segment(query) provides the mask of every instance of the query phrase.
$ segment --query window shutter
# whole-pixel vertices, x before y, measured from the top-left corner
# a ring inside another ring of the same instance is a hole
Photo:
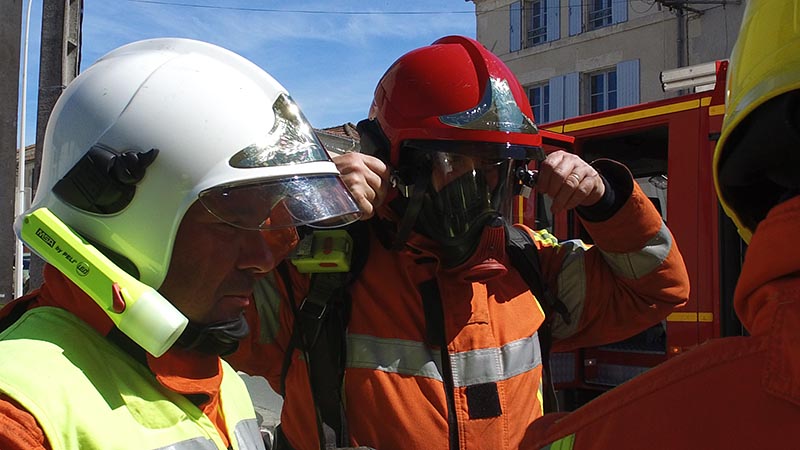
[[[579,115],[579,79],[577,71],[564,75],[564,93],[563,97],[564,101],[564,117],[565,119],[577,116]]]
[[[521,48],[522,15],[521,1],[515,1],[510,6],[510,45],[509,52],[518,52]]]
[[[617,106],[620,107],[638,104],[640,101],[640,88],[639,59],[619,62],[616,67],[617,73]]]
[[[572,36],[576,35],[580,33],[582,28],[582,0],[569,0],[569,35]]]
[[[612,1],[612,23],[614,24],[623,22],[627,21],[628,9],[628,1],[627,0],[623,1]]]
[[[560,0],[547,0],[547,41],[554,41],[560,39]]]
[[[549,82],[550,97],[549,112],[549,121],[556,121],[564,119],[564,76],[558,76],[550,79]]]

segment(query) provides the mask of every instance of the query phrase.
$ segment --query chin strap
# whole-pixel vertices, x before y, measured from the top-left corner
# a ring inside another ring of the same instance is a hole
[[[237,319],[230,321],[211,324],[198,324],[190,321],[186,328],[177,341],[175,345],[187,350],[191,350],[206,354],[224,356],[232,353],[237,350],[240,340],[249,334],[249,327],[245,319],[244,314],[241,314]]]

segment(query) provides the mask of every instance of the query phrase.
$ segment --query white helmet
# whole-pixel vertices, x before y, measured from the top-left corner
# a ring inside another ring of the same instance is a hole
[[[284,88],[266,72],[240,56],[218,46],[186,39],[164,38],[131,43],[106,54],[73,81],[58,100],[49,121],[43,145],[42,173],[36,196],[28,212],[45,207],[119,263],[119,255],[135,267],[125,267],[147,285],[158,289],[166,276],[177,229],[187,209],[198,199],[216,216],[239,227],[261,229],[293,226],[325,220],[327,225],[337,225],[357,219],[359,210],[339,177],[338,171],[311,128]],[[240,194],[261,196],[265,202],[263,211],[247,211],[245,221],[235,201]],[[280,202],[282,213],[270,215],[270,210]],[[16,226],[18,234],[22,223],[18,220]]]

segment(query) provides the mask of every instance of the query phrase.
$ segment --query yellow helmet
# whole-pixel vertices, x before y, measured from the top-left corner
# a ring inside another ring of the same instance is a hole
[[[747,3],[739,36],[732,52],[727,88],[725,117],[713,161],[715,186],[724,210],[734,221],[743,239],[748,243],[756,226],[764,217],[769,209],[781,200],[788,190],[795,191],[800,187],[800,176],[795,174],[800,168],[800,94],[783,95],[800,89],[800,0],[751,0]]]

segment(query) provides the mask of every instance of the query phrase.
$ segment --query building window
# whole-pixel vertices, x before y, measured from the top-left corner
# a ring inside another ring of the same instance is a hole
[[[616,69],[595,73],[589,75],[589,81],[590,113],[598,112],[617,108],[617,74]]]
[[[544,0],[525,1],[526,31],[526,47],[531,47],[542,43],[547,42],[547,23],[546,4]]]
[[[529,88],[528,94],[535,121],[540,124],[543,123],[548,123],[550,120],[549,114],[550,104],[550,93],[549,84],[544,84]]]
[[[612,0],[590,0],[588,7],[588,26],[590,30],[604,27],[612,24]]]

